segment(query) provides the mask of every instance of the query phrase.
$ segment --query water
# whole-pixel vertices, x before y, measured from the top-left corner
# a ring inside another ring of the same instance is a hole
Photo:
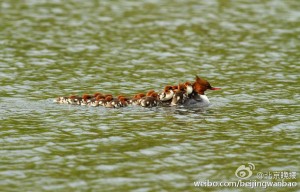
[[[271,0],[267,1],[197,1],[191,0],[179,1],[85,1],[71,0],[39,1],[35,0],[9,1],[0,1],[0,74],[1,80],[0,117],[1,121],[0,152],[0,191],[195,191],[212,190],[243,191],[247,188],[202,188],[193,186],[195,181],[238,181],[234,171],[241,165],[252,162],[256,167],[250,179],[260,181],[256,176],[257,172],[297,171],[297,179],[286,180],[294,182],[299,181],[299,110],[300,6],[298,0],[284,1]],[[99,91],[116,95],[120,93],[130,95],[152,89],[161,90],[165,85],[192,80],[196,74],[210,81],[213,86],[221,87],[222,91],[206,92],[212,103],[208,109],[164,108],[147,109],[136,107],[117,109],[94,108],[53,104],[52,100],[58,96],[88,93]],[[295,191],[300,188],[268,188],[269,191]]]

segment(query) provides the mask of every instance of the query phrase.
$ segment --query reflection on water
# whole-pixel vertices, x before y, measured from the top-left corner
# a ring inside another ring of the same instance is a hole
[[[0,74],[1,80],[0,117],[1,121],[0,144],[0,186],[3,191],[89,191],[150,191],[190,191],[203,190],[192,185],[196,180],[237,181],[234,173],[237,167],[248,162],[254,163],[257,171],[299,171],[299,95],[295,86],[299,84],[299,5],[298,1],[212,1],[113,1],[44,1],[0,2],[2,25],[0,32]],[[206,92],[212,104],[208,109],[166,107],[149,109],[134,107],[115,109],[96,108],[53,104],[51,99],[62,95],[90,93],[100,91],[105,93],[131,95],[151,89],[160,90],[166,85],[192,80],[196,74],[208,79],[213,86],[223,87],[219,92]],[[276,188],[275,191],[287,191],[287,188]]]

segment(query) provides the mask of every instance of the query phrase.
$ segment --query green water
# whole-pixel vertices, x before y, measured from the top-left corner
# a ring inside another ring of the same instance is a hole
[[[192,0],[162,1],[158,0],[134,1],[25,0],[21,1],[1,0],[0,5],[0,121],[0,191],[131,191],[135,192],[156,191],[266,191],[261,188],[250,189],[244,188],[194,187],[194,181],[237,181],[235,174],[237,168],[250,162],[256,166],[252,176],[245,180],[270,181],[282,181],[275,179],[257,179],[257,172],[297,172],[297,178],[285,181],[299,182],[299,143],[300,55],[300,4],[298,0],[281,1],[277,0],[251,1],[238,0],[234,1],[216,0],[204,1]],[[107,93],[131,95],[153,89],[159,91],[166,85],[194,79],[196,74],[208,80],[213,86],[222,87],[222,91],[206,92],[213,105],[206,109],[162,108],[147,109],[136,107],[117,109],[91,108],[82,106],[59,105],[51,102],[55,97],[73,94],[93,93],[99,91]],[[267,191],[299,191],[299,186],[292,188],[282,187],[268,188]]]

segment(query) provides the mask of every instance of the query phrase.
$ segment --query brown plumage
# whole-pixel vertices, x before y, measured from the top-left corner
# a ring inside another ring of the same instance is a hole
[[[158,105],[159,104],[158,93],[157,93],[153,91],[150,95],[145,97],[141,99],[140,105],[143,107],[154,107]]]

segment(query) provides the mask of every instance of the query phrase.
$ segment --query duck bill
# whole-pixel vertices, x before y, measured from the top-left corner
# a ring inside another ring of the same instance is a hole
[[[221,88],[213,87],[209,90],[221,90]]]

